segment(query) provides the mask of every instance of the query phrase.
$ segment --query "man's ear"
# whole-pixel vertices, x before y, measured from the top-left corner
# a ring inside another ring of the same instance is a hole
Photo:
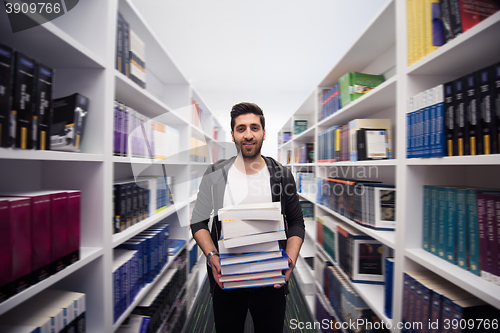
[[[263,134],[264,132],[263,138],[263,142],[266,138],[266,131],[267,130],[263,129]]]
[[[231,133],[230,131],[231,135],[232,142],[235,142],[234,138],[234,134],[232,130]]]

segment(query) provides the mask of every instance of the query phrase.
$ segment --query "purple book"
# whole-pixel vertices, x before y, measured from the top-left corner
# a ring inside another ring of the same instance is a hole
[[[80,248],[81,220],[81,191],[67,191],[67,221],[68,225],[67,234],[67,247],[66,251],[68,255],[66,262],[69,266],[80,259]]]
[[[121,123],[122,119],[121,115],[121,111],[119,107],[119,104],[116,100],[114,103],[114,132],[113,130],[114,138],[114,155],[116,156],[120,156],[121,154],[120,147],[121,149]]]
[[[31,275],[32,269],[31,258],[33,253],[32,248],[31,217],[31,200],[28,198],[10,198],[10,216],[9,220],[11,231],[9,235],[12,241],[12,268],[13,292],[18,293],[24,290],[31,285]]]
[[[51,204],[53,221],[52,232],[53,241],[52,252],[53,268],[55,274],[66,267],[65,261],[67,253],[67,235],[68,231],[67,214],[67,192],[53,192],[51,195]]]
[[[0,198],[0,303],[7,299],[10,295],[10,284],[12,281],[12,238],[10,237],[11,233],[10,217],[10,200],[6,198]]]
[[[122,110],[123,124],[122,148],[121,153],[122,151],[122,156],[127,156],[128,154],[128,144],[129,124],[129,109],[128,107],[124,105]]]
[[[50,195],[46,193],[41,192],[39,193],[26,193],[25,196],[30,198],[31,202],[32,222],[32,243],[33,249],[32,260],[33,278],[35,283],[43,280],[50,276],[51,252],[52,243],[51,232],[51,216]]]

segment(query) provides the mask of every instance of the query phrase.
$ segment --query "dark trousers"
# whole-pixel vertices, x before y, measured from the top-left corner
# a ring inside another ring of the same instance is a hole
[[[286,304],[286,299],[283,287],[276,290],[273,286],[267,287],[246,288],[238,289],[228,289],[222,290],[217,284],[213,293],[213,308],[215,325],[217,333],[243,333],[247,312],[249,310],[251,314],[253,321],[255,333],[282,333],[284,324]]]

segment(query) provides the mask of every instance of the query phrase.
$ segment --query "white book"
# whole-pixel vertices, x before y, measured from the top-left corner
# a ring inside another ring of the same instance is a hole
[[[226,239],[267,232],[278,231],[284,228],[283,216],[280,216],[280,220],[240,220],[242,219],[224,220],[222,222],[222,231],[225,239]]]
[[[220,262],[221,266],[235,264],[250,262],[270,259],[277,258],[281,258],[281,251],[275,251],[271,252],[262,252],[242,254],[220,254]]]
[[[223,240],[219,240],[218,245],[219,243],[219,253],[223,254],[232,253],[242,253],[261,252],[265,252],[276,251],[280,250],[279,245],[280,244],[276,241],[262,242],[262,243],[243,246],[238,246],[230,248],[226,247]]]
[[[256,272],[257,273],[241,274],[231,275],[219,276],[219,282],[225,283],[226,282],[233,282],[246,280],[250,280],[268,278],[278,277],[283,276],[282,270],[274,270],[276,271]]]
[[[232,248],[236,247],[249,245],[256,244],[263,242],[286,240],[286,235],[284,229],[279,231],[270,232],[237,237],[223,240],[225,248]]]
[[[288,261],[288,257],[284,250],[282,251],[283,255],[281,258],[274,259],[254,262],[223,266],[221,266],[221,275],[247,274],[259,272],[281,270],[285,270],[289,268]]]
[[[218,210],[219,221],[227,220],[238,219],[266,220],[281,220],[281,206],[280,202],[271,202],[273,203],[249,204],[234,205],[228,206]]]
[[[228,282],[223,283],[223,289],[247,288],[254,287],[271,286],[277,284],[285,284],[285,278],[286,277],[282,276],[281,277],[267,278],[263,279],[249,280],[242,281]]]

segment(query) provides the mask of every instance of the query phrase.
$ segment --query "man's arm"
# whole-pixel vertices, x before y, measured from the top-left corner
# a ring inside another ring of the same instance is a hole
[[[205,229],[200,229],[193,236],[196,241],[198,245],[206,256],[211,252],[217,250],[211,238],[209,231]],[[219,255],[212,255],[210,259],[210,263],[215,281],[221,289],[223,284],[219,282],[219,275],[221,271],[219,260]]]

